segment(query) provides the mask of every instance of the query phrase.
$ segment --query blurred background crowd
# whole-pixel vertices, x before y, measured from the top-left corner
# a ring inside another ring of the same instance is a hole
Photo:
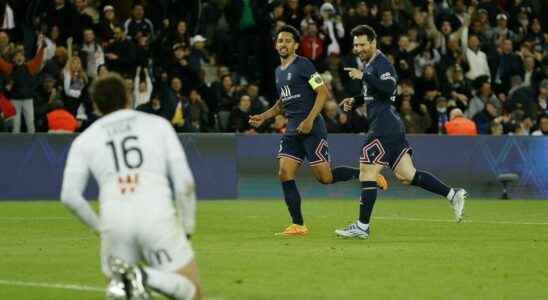
[[[39,0],[0,0],[0,131],[21,132],[65,132],[82,131],[99,117],[90,101],[89,86],[95,79],[113,71],[124,76],[135,109],[159,115],[170,121],[178,132],[197,132],[284,133],[287,120],[281,115],[256,130],[248,125],[248,115],[260,113],[277,100],[273,71],[280,62],[274,47],[275,31],[284,24],[290,24],[302,31],[299,54],[312,60],[332,93],[323,111],[329,133],[358,133],[367,129],[367,110],[363,107],[349,113],[342,112],[337,104],[344,98],[360,94],[361,84],[348,78],[343,67],[363,67],[362,63],[352,52],[351,28],[362,23],[376,28],[378,45],[394,64],[399,77],[398,96],[394,105],[401,115],[408,133],[457,134],[489,134],[544,135],[548,133],[548,2],[543,0],[266,0],[151,0],[147,1]]]

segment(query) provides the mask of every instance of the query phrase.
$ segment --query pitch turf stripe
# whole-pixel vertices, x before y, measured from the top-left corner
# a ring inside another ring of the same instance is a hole
[[[376,219],[387,220],[400,220],[405,221],[428,222],[435,222],[450,223],[454,223],[456,220],[442,219],[435,219],[421,218],[399,217],[384,217],[372,217]],[[464,219],[463,222],[465,223],[488,224],[496,224],[519,225],[548,225],[548,222],[524,222],[502,221],[480,221],[468,220]]]

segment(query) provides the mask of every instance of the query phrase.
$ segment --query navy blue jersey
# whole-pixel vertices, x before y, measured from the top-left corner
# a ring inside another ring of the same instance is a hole
[[[309,114],[315,102],[316,96],[314,89],[323,83],[321,76],[319,75],[311,61],[305,57],[297,56],[293,62],[283,70],[280,65],[275,71],[277,91],[282,103],[284,114],[288,120],[286,135],[297,135],[296,129],[299,125]],[[322,134],[326,132],[325,123],[321,114],[314,120],[314,125],[310,134]]]
[[[362,82],[362,96],[355,100],[358,105],[365,102],[367,107],[367,116],[369,120],[369,132],[376,136],[399,135],[405,134],[405,128],[402,121],[392,105],[396,98],[397,84],[397,76],[395,70],[386,57],[381,51],[377,50],[375,56],[364,68]]]

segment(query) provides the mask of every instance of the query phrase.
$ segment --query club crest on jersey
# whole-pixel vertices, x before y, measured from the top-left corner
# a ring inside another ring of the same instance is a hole
[[[292,77],[292,73],[290,72],[288,72],[287,77],[287,81],[290,81]]]

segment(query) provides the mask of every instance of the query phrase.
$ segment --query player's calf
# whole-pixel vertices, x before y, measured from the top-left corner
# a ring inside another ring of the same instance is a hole
[[[197,273],[197,268],[194,262],[192,262],[188,265],[175,272],[168,272],[149,267],[145,267],[140,270],[146,279],[145,284],[152,289],[172,299],[181,300],[201,300],[201,289],[196,275],[192,275]]]

